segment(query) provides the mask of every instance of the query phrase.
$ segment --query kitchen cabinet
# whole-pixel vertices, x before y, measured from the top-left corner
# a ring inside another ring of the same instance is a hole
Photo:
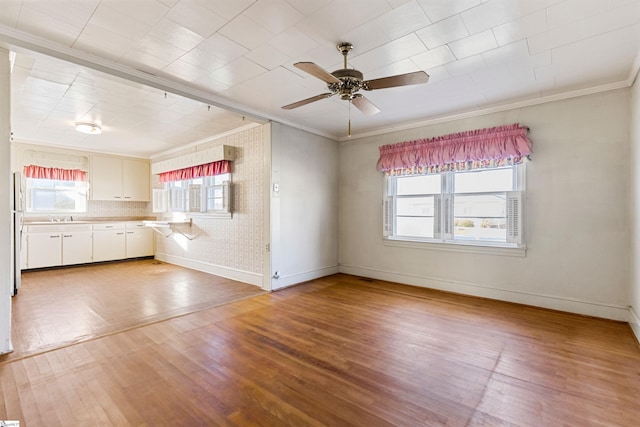
[[[93,224],[93,262],[117,260],[126,258],[126,240],[124,223],[107,223],[103,224]]]
[[[69,265],[89,263],[93,261],[92,252],[93,242],[91,226],[89,225],[83,228],[77,227],[71,228],[66,226],[62,233],[62,265]]]
[[[62,235],[60,229],[51,229],[43,227],[43,229],[27,234],[27,243],[28,247],[27,254],[27,268],[41,268],[45,267],[58,266],[62,264]]]
[[[26,268],[39,268],[88,263],[92,261],[92,238],[91,225],[87,224],[80,225],[60,225],[30,226],[25,237]]]
[[[126,258],[132,258],[150,256],[154,255],[154,238],[152,229],[144,226],[142,222],[129,222],[125,224],[126,244]]]
[[[141,159],[124,158],[98,155],[93,155],[91,166],[91,180],[90,184],[92,200],[138,201],[150,201],[150,166],[149,161]]]

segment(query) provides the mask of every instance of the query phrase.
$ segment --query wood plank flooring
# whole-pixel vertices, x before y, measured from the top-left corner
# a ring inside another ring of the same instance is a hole
[[[28,357],[0,363],[0,419],[18,419],[26,426],[130,426],[207,426],[216,425],[249,426],[420,426],[637,426],[640,419],[640,349],[627,324],[347,276],[336,275],[270,294],[264,294],[106,335]]]
[[[13,331],[12,336],[14,351],[8,358],[18,358],[125,329],[263,293],[258,287],[149,259],[142,259],[113,263],[92,264],[68,268],[22,272],[22,288],[12,302]]]

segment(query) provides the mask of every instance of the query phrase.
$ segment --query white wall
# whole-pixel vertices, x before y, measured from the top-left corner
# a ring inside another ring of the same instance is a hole
[[[274,123],[272,128],[271,242],[271,270],[273,274],[277,273],[279,277],[272,280],[272,289],[276,289],[338,272],[338,142],[297,129]],[[278,186],[278,191],[274,191],[274,184]]]
[[[12,184],[12,177],[10,165],[10,74],[9,51],[0,48],[0,183],[0,318],[0,354],[11,351],[11,296],[13,284],[11,272],[12,257],[11,218],[11,196],[10,191]]]
[[[376,278],[621,320],[628,320],[629,282],[629,162],[630,90],[620,90],[518,109],[347,142],[340,145],[340,271]],[[383,176],[375,170],[379,145],[507,124],[517,122],[529,127],[534,146],[533,161],[527,164],[526,230],[528,237],[526,258],[476,253],[465,253],[386,246],[381,236],[381,207]]]
[[[640,255],[640,139],[640,83],[637,78],[632,88],[631,105],[631,218],[631,249],[630,253],[631,259],[631,276],[630,315],[629,322],[636,336],[640,341],[640,261],[637,260]]]
[[[156,258],[176,264],[259,286],[263,286],[264,238],[264,194],[266,187],[264,171],[265,167],[263,154],[265,149],[264,127],[269,124],[238,132],[167,155],[154,158],[151,163],[220,145],[235,146],[235,159],[232,166],[233,198],[233,215],[232,219],[197,215],[192,216],[193,224],[191,228],[183,228],[184,233],[196,236],[192,241],[177,233],[166,238],[158,235],[156,239]]]

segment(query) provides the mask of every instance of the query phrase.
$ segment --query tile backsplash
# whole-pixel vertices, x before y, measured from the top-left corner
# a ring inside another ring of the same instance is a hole
[[[114,201],[93,201],[89,200],[87,206],[87,213],[79,216],[94,217],[139,217],[151,215],[151,202],[136,202]]]

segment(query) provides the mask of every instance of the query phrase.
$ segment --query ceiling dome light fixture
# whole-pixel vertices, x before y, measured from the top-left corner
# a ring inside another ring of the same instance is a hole
[[[76,130],[83,133],[93,135],[97,135],[102,133],[102,130],[100,126],[94,123],[76,122],[75,125]]]

